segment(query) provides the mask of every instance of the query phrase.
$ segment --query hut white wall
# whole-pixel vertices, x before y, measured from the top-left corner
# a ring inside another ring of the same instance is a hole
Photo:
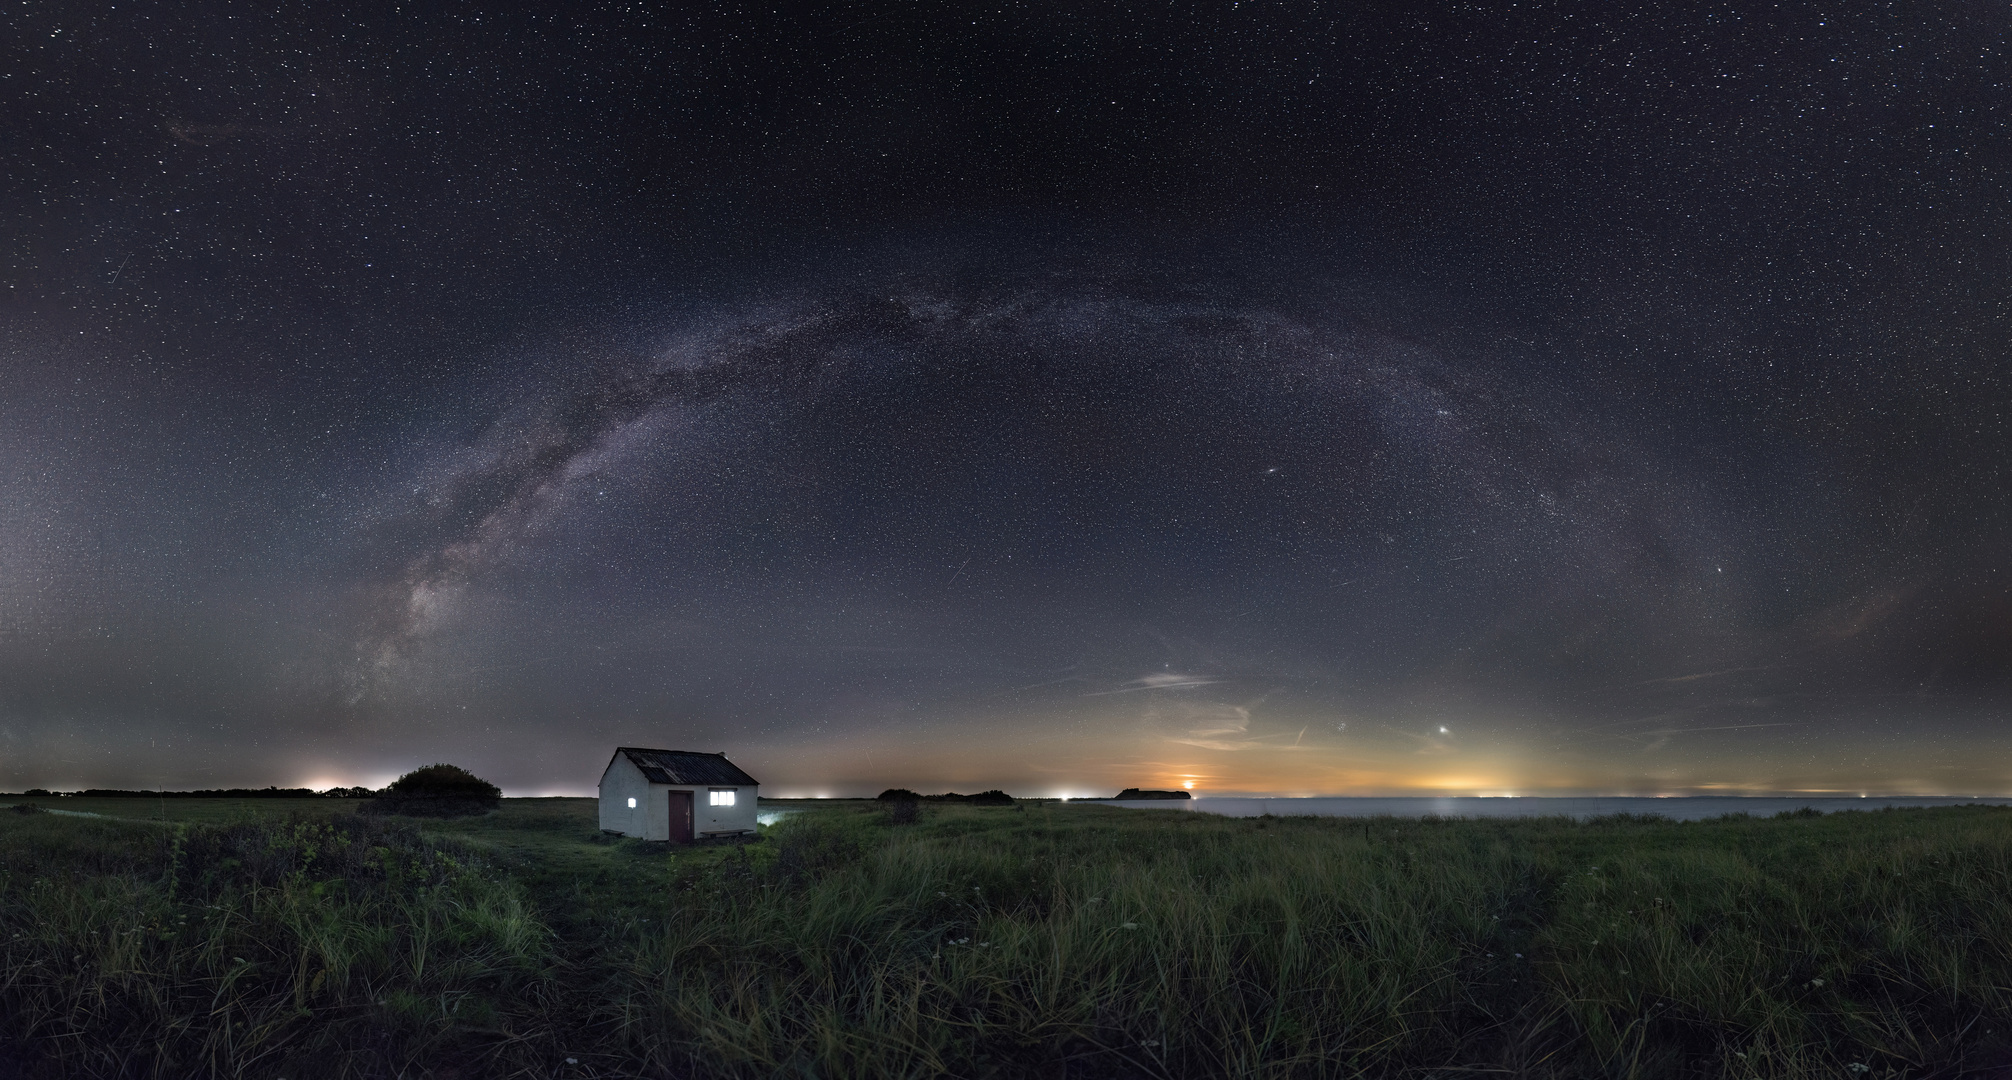
[[[698,833],[719,832],[754,831],[757,827],[758,786],[744,786],[730,789],[719,787],[698,787],[694,789],[695,829]],[[733,790],[736,794],[734,806],[715,806],[710,804],[710,792],[714,790]]]
[[[663,788],[653,788],[639,768],[624,755],[616,754],[600,781],[599,816],[601,829],[646,839],[668,840],[668,800]],[[630,798],[637,803],[633,810],[628,805]]]

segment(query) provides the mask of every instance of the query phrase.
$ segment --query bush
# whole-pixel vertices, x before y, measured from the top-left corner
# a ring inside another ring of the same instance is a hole
[[[903,788],[890,788],[878,795],[876,800],[887,802],[916,802],[922,799],[921,795],[911,790]]]
[[[375,800],[361,808],[361,812],[371,814],[398,814],[420,817],[457,817],[487,813],[499,808],[501,789],[461,768],[447,764],[436,764],[409,772],[383,790]]]

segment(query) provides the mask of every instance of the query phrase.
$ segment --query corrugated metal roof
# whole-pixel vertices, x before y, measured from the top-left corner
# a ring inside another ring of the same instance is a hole
[[[627,747],[619,747],[616,752],[628,757],[652,783],[690,785],[754,786],[760,783],[720,754]]]

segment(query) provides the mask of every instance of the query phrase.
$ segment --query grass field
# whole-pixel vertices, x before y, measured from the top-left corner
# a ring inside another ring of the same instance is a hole
[[[749,844],[676,849],[600,835],[591,800],[509,800],[490,817],[420,823],[353,816],[353,804],[318,800],[3,800],[103,815],[0,814],[0,1076],[490,1077],[735,1076],[897,1077],[1074,1076],[1995,1077],[2012,1059],[2012,810],[1974,807],[1675,824],[1653,819],[1474,821],[1244,819],[1048,804],[998,808],[929,806],[918,824],[894,825],[871,804],[810,805]]]
[[[156,799],[135,797],[48,797],[0,796],[0,806],[27,804],[59,811],[64,814],[112,817],[123,819],[177,822],[220,822],[241,820],[249,816],[285,815],[294,813],[337,814],[353,813],[363,802],[345,799],[197,798]]]

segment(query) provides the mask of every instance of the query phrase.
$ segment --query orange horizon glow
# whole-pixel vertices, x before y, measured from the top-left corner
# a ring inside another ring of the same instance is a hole
[[[1130,738],[1030,740],[1010,748],[962,738],[957,746],[820,747],[814,759],[762,761],[754,770],[775,798],[818,793],[872,795],[891,786],[929,792],[999,789],[1035,797],[1106,797],[1126,787],[1189,791],[1196,796],[1313,797],[1531,797],[1676,797],[1708,795],[1866,797],[1907,796],[1983,797],[2012,791],[2012,768],[1973,756],[1945,755],[1931,748],[1873,758],[1844,743],[1832,760],[1769,761],[1751,753],[1699,754],[1687,760],[1650,762],[1635,754],[1556,750],[1539,754],[1505,740],[1465,746],[1400,738],[1358,738],[1319,745],[1206,748],[1132,732]],[[1862,763],[1867,760],[1881,761],[1877,772]]]

